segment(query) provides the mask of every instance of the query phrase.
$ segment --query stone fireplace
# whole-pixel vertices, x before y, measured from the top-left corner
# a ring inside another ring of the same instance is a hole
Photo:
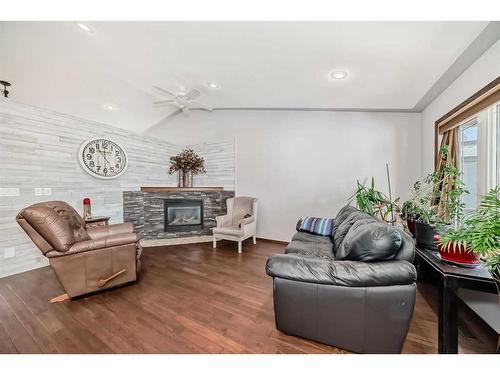
[[[164,232],[174,232],[198,230],[203,230],[203,200],[199,199],[194,200],[186,199],[164,199]]]
[[[123,191],[123,202],[124,222],[133,223],[135,232],[144,240],[157,240],[184,237],[206,236],[212,234],[212,228],[216,226],[215,217],[226,214],[227,210],[226,200],[234,196],[234,191],[228,191],[220,187],[203,187],[185,188],[163,187],[141,187],[141,191]]]

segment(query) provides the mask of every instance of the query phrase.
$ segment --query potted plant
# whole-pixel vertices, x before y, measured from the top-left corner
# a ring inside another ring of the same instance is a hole
[[[392,200],[385,194],[375,189],[375,184],[374,179],[372,176],[370,186],[366,186],[357,181],[357,187],[356,191],[349,199],[349,205],[355,200],[358,209],[371,215],[377,217],[377,216],[386,222],[394,225],[396,221],[396,216],[401,210],[398,204],[399,198]]]
[[[477,210],[465,218],[461,226],[458,228],[446,231],[439,237],[439,251],[442,259],[448,261],[461,265],[472,265],[480,263],[480,257],[484,258],[489,269],[496,281],[500,279],[500,191],[500,187],[495,187],[488,192],[488,194],[483,197]]]
[[[443,243],[443,235],[438,234],[434,237],[438,244],[437,247],[441,258],[445,261],[461,266],[469,267],[479,264],[481,257],[479,253],[474,252],[470,246],[457,237],[461,236],[457,234],[452,234],[447,237]]]
[[[465,189],[465,185],[460,177],[460,172],[457,167],[448,161],[448,149],[445,145],[440,151],[441,158],[444,162],[443,168],[441,172],[435,171],[429,175],[422,181],[417,182],[412,192],[412,200],[415,206],[415,214],[417,218],[415,227],[416,231],[415,235],[417,244],[429,249],[437,250],[437,244],[434,238],[439,232],[439,228],[448,227],[454,224],[462,215],[464,204],[462,201],[462,196],[469,192]]]
[[[187,148],[177,155],[170,157],[170,163],[169,174],[178,173],[178,187],[193,187],[193,175],[199,174],[206,173],[204,163],[204,159],[196,154],[193,149],[189,149]]]
[[[406,226],[409,232],[410,232],[414,238],[416,234],[416,222],[419,218],[418,213],[418,209],[415,200],[417,196],[415,192],[419,190],[420,186],[420,182],[418,180],[414,185],[410,193],[410,199],[404,202],[402,206],[401,212],[401,216],[402,220],[406,223]]]
[[[435,175],[430,174],[422,181],[418,181],[414,184],[414,188],[410,192],[410,201],[412,201],[413,207],[415,231],[415,238],[418,245],[430,249],[437,249],[435,244],[434,237],[438,233],[436,225],[437,219],[437,208],[434,204],[436,194],[433,180]]]

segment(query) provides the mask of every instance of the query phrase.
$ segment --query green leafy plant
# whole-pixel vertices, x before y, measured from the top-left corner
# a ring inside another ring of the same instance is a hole
[[[403,219],[414,220],[417,218],[416,215],[416,211],[414,206],[412,202],[410,201],[405,201],[402,206],[401,215]]]
[[[399,198],[392,200],[385,194],[375,189],[375,184],[374,179],[372,176],[370,186],[366,186],[357,181],[357,187],[356,191],[349,199],[349,205],[355,200],[357,208],[373,216],[377,216],[386,222],[393,223],[395,222],[395,214],[398,214],[402,210],[398,204]]]
[[[458,228],[444,232],[441,236],[440,242],[444,249],[447,250],[456,245],[465,247],[467,251],[471,251],[480,255],[485,259],[490,271],[495,278],[500,279],[500,187],[494,187],[483,197],[477,210],[465,217],[462,225]]]
[[[498,252],[497,254],[491,255],[486,258],[486,263],[489,270],[492,275],[497,281],[499,284],[500,282],[500,255]]]
[[[418,220],[421,214],[420,204],[424,204],[420,200],[424,199],[425,202],[425,194],[422,198],[421,193],[422,192],[421,185],[421,181],[416,181],[410,191],[410,196],[408,200],[403,203],[401,215],[403,219],[412,220]],[[429,210],[431,207],[429,204]]]
[[[437,213],[437,207],[433,204],[436,194],[432,175],[428,175],[423,181],[416,181],[410,192],[410,197],[408,205],[411,205],[412,210],[412,214],[415,219],[428,224],[436,221]]]
[[[443,146],[440,150],[440,156],[444,163],[442,171],[435,171],[426,176],[422,181],[417,181],[410,192],[410,199],[407,206],[410,207],[415,218],[424,223],[431,224],[451,224],[462,217],[462,213],[465,206],[462,199],[463,195],[468,193],[462,180],[460,171],[454,164],[449,161],[449,151],[447,146]]]

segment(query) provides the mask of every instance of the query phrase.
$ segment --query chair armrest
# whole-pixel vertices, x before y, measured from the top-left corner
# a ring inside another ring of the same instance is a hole
[[[266,272],[269,276],[306,282],[351,287],[367,287],[376,286],[407,285],[415,282],[417,276],[415,268],[411,263],[403,260],[394,260],[378,262],[344,261],[330,261],[325,259],[304,257],[293,255],[283,255],[279,254],[269,258],[266,265]]]
[[[122,224],[118,224],[106,225],[93,227],[86,229],[87,233],[92,240],[95,240],[107,237],[113,235],[119,234],[134,233],[133,223],[122,223]]]
[[[87,240],[78,242],[72,245],[68,251],[64,252],[52,251],[46,254],[47,257],[67,256],[68,255],[107,248],[117,246],[132,244],[136,244],[139,240],[136,233],[121,233],[112,235],[94,240],[94,239]]]
[[[249,216],[251,217],[243,218],[241,222],[241,226],[247,225],[252,223],[256,220],[255,219],[253,216]]]
[[[232,218],[230,215],[226,214],[226,215],[217,216],[215,219],[217,224],[217,228],[218,228],[226,226],[231,226],[232,222]]]

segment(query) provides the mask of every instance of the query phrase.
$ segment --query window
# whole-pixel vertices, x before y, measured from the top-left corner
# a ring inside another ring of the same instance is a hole
[[[478,166],[477,147],[478,140],[477,138],[478,132],[477,117],[460,126],[459,132],[460,156],[459,163],[462,174],[462,178],[466,186],[469,193],[464,196],[465,209],[475,209],[477,205]]]
[[[500,105],[499,103],[496,107],[496,186],[500,185]]]
[[[466,211],[476,209],[480,196],[485,194],[492,188],[498,185],[500,180],[500,103],[496,103],[483,110],[474,117],[465,121],[459,128],[459,166],[462,173],[462,178],[469,193],[462,198],[465,205]]]

